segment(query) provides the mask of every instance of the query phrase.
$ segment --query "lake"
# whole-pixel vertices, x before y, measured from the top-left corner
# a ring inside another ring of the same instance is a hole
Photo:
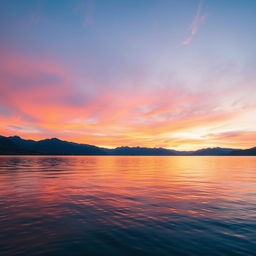
[[[0,156],[0,256],[18,255],[22,256],[49,255],[53,256],[78,255],[144,256],[199,255],[207,256],[214,255],[255,255],[256,247],[256,157],[163,156],[6,156]]]

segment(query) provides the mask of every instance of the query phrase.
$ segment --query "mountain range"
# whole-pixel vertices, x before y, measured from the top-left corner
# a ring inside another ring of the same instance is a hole
[[[207,148],[194,151],[178,151],[169,149],[161,148],[132,147],[127,147],[127,146],[110,149],[86,144],[82,144],[71,142],[65,141],[55,138],[40,140],[41,141],[27,140],[23,139],[18,136],[9,136],[11,137],[0,136],[0,155],[134,155],[157,156],[176,156],[180,155],[195,156],[226,156],[230,156],[232,155],[237,156],[241,155],[256,156],[256,147],[244,150],[240,149],[224,148],[217,147],[213,148]]]

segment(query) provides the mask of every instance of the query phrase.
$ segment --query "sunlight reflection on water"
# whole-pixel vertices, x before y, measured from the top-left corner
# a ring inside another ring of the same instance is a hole
[[[109,156],[53,156],[7,157],[1,156],[0,161],[0,255],[147,255],[254,255],[256,248],[256,157],[195,157]]]

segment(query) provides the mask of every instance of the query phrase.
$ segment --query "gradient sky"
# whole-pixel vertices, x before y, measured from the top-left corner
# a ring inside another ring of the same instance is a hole
[[[162,147],[187,150],[213,146],[244,148],[256,146],[256,15],[256,1],[250,0],[100,0],[0,0],[0,134],[7,136],[18,135],[24,138],[39,139],[54,137],[77,142],[109,147],[125,145],[132,146]]]

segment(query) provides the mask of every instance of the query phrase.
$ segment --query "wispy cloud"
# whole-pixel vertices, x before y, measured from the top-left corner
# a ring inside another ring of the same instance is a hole
[[[198,31],[199,25],[203,23],[207,17],[207,15],[206,14],[202,14],[203,4],[204,6],[204,0],[200,0],[197,8],[196,13],[189,30],[190,30],[190,35],[185,40],[180,43],[183,45],[189,45],[191,43],[194,36],[195,35],[196,35]]]
[[[34,126],[26,125],[10,125],[8,126],[9,130],[16,132],[31,133],[39,133],[41,131],[40,128]]]
[[[92,25],[94,21],[93,20],[93,0],[85,0],[80,3],[80,4],[75,7],[73,11],[76,13],[82,12],[84,15],[84,25]]]
[[[256,107],[255,100],[251,102],[247,96],[252,96],[251,87],[245,87],[244,84],[255,84],[255,79],[240,82],[237,90],[224,88],[220,92],[213,93],[209,90],[203,91],[192,91],[181,85],[177,86],[178,82],[165,82],[165,86],[149,87],[146,79],[131,73],[135,84],[143,85],[139,88],[119,86],[106,87],[105,79],[98,82],[96,94],[92,94],[88,85],[92,81],[90,77],[81,78],[80,82],[86,86],[81,87],[76,85],[76,73],[71,69],[67,69],[63,62],[58,61],[46,56],[29,56],[5,47],[0,53],[1,57],[0,62],[0,133],[7,136],[17,134],[26,138],[39,139],[47,137],[57,137],[76,142],[112,147],[126,145],[156,147],[161,146],[179,149],[194,149],[209,146],[216,146],[248,148],[255,146],[255,115]],[[243,105],[234,105],[233,102],[240,97],[242,92],[246,93],[244,96]],[[210,80],[214,80],[215,72]],[[211,87],[212,83],[206,83]]]

